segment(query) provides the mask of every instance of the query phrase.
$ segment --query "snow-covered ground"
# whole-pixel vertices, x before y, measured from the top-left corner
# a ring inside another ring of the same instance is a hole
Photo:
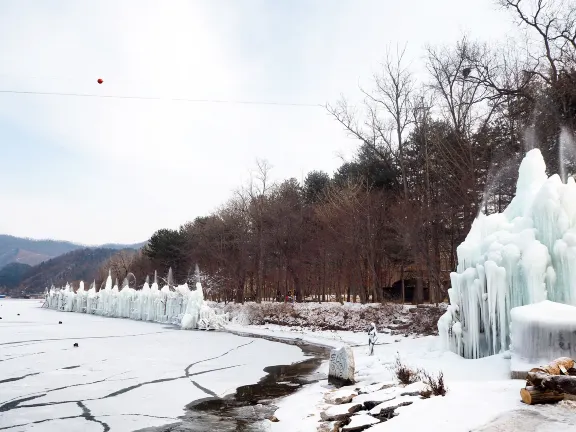
[[[294,346],[220,332],[186,332],[161,324],[41,309],[38,301],[1,300],[0,308],[0,430],[21,431],[129,431],[177,422],[187,403],[207,396],[231,394],[238,386],[257,382],[264,374],[263,367],[300,361],[304,358],[300,349]],[[433,373],[443,370],[448,391],[446,397],[434,396],[429,399],[400,395],[409,389],[394,387],[354,398],[351,404],[381,398],[386,405],[389,394],[413,403],[396,409],[397,417],[370,427],[369,431],[395,431],[489,432],[524,431],[562,432],[576,430],[576,409],[568,403],[546,406],[529,407],[520,402],[519,390],[525,382],[510,379],[510,360],[501,355],[468,361],[453,353],[440,351],[438,336],[414,337],[381,328],[374,356],[368,356],[368,338],[366,332],[315,330],[293,326],[240,324],[228,325],[228,331],[284,339],[297,339],[332,347],[349,344],[355,355],[357,384],[337,391],[350,395],[362,386],[373,391],[394,380],[391,370],[397,355],[409,366]],[[265,427],[273,432],[314,432],[329,424],[321,421],[321,413],[340,411],[343,407],[325,402],[335,389],[322,380],[276,402],[278,422],[266,422]],[[363,411],[353,416],[352,426],[376,421]],[[329,365],[326,361],[319,372],[327,373]]]
[[[446,397],[434,396],[429,399],[413,398],[413,404],[396,409],[397,417],[369,428],[370,432],[389,431],[393,432],[420,431],[465,432],[472,431],[495,432],[518,431],[576,431],[576,412],[573,405],[539,406],[532,407],[522,404],[519,393],[525,381],[510,379],[510,360],[501,355],[474,360],[467,360],[453,353],[439,350],[439,339],[436,335],[416,338],[379,333],[374,356],[368,356],[367,334],[341,331],[309,331],[299,328],[270,325],[260,326],[230,325],[231,330],[249,332],[285,338],[295,338],[336,347],[344,343],[351,345],[355,354],[357,384],[343,390],[344,392],[377,383],[384,383],[395,379],[391,370],[397,355],[408,365],[415,368],[422,368],[432,373],[443,371],[448,391]],[[274,432],[308,432],[317,430],[321,420],[320,413],[331,407],[323,399],[334,389],[324,381],[307,386],[299,392],[276,403],[279,407],[276,416],[280,421],[271,425]],[[322,366],[321,372],[328,373],[328,363]],[[517,424],[522,424],[522,429],[518,429]]]
[[[65,313],[40,308],[42,302],[37,300],[5,300],[0,300],[0,429],[12,431],[130,431],[146,427],[174,423],[184,412],[184,407],[192,401],[209,396],[231,394],[238,386],[255,383],[265,375],[265,366],[290,363],[305,359],[299,347],[259,339],[245,338],[221,332],[191,332],[160,324],[74,313]]]

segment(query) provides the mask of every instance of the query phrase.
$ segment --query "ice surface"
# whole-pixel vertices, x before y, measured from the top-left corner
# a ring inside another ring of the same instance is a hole
[[[548,363],[552,360],[561,357],[576,358],[576,307],[549,301],[544,301],[539,303],[519,307],[511,309],[511,347],[515,360],[534,365]]]
[[[76,292],[67,284],[64,288],[58,289],[52,287],[46,294],[46,303],[49,308],[68,312],[72,311],[111,317],[150,321],[180,325],[182,329],[192,329],[213,330],[221,328],[228,322],[228,314],[217,314],[204,300],[202,285],[198,282],[194,291],[190,291],[187,284],[180,285],[173,289],[167,284],[160,290],[156,281],[150,287],[147,281],[141,290],[130,288],[126,279],[121,290],[116,282],[112,287],[112,278],[109,273],[103,290],[97,291],[93,283],[89,291],[85,291],[83,281]]]
[[[450,307],[437,323],[444,347],[468,358],[477,358],[508,351],[510,343],[510,331],[511,309],[517,307],[549,300],[576,306],[576,184],[572,177],[564,184],[557,174],[547,178],[545,164],[539,149],[528,151],[520,166],[515,198],[503,212],[489,215],[480,214],[475,220],[465,241],[457,248],[458,260],[457,272],[451,272]]]
[[[233,393],[239,387],[257,382],[266,375],[265,368],[272,365],[287,364],[307,359],[301,349],[296,346],[259,339],[240,337],[222,332],[186,332],[143,321],[129,320],[118,321],[94,314],[74,313],[64,314],[41,307],[43,303],[36,300],[3,300],[0,305],[0,382],[0,430],[57,432],[70,431],[130,431],[179,422],[178,417],[185,414],[185,406],[191,402],[215,394],[220,397]],[[82,417],[84,411],[77,403],[81,401],[94,419]],[[72,347],[76,341],[80,347]]]

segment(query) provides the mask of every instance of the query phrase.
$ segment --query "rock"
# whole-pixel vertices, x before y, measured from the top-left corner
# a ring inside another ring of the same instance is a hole
[[[363,407],[363,405],[358,403],[348,403],[334,406],[329,408],[325,411],[320,414],[322,421],[341,421],[345,420],[349,418],[356,412],[360,411]]]
[[[413,391],[411,392],[404,392],[399,395],[401,396],[420,396],[421,392],[422,391]]]
[[[359,395],[372,393],[381,390],[396,386],[396,382],[392,381],[388,381],[386,382],[380,383],[376,383],[366,386],[357,389]]]
[[[409,323],[399,323],[401,324],[396,324],[391,328],[394,330],[403,330],[408,328],[412,325]]]
[[[279,422],[279,419],[275,416],[273,416],[268,419],[272,422]]]
[[[337,390],[328,393],[324,397],[325,402],[335,405],[345,404],[351,402],[353,398],[358,394],[350,390]]]
[[[380,420],[373,417],[367,414],[362,413],[357,415],[352,416],[349,424],[345,425],[342,429],[343,432],[361,431],[366,429],[375,424],[380,423]]]
[[[365,401],[363,405],[364,405],[365,410],[369,411],[371,410],[382,402],[370,401]]]
[[[348,346],[345,346],[338,349],[333,349],[330,354],[329,371],[328,378],[329,382],[332,382],[345,385],[354,383],[355,365],[354,357],[352,349]]]
[[[398,394],[399,389],[395,388],[386,388],[372,393],[360,395],[353,400],[354,403],[363,403],[365,409],[370,410],[376,406],[384,402],[395,399]]]
[[[403,397],[398,397],[380,404],[370,410],[370,414],[375,417],[382,420],[388,420],[394,416],[394,411],[401,406],[405,406],[410,405],[419,398],[408,396],[401,396]]]

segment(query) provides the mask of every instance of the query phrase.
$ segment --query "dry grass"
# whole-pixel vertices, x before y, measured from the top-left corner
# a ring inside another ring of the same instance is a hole
[[[428,387],[427,391],[429,390],[432,395],[437,396],[445,396],[448,390],[448,389],[445,385],[444,381],[443,372],[441,371],[435,376],[423,370],[421,374],[423,381]]]
[[[420,369],[415,369],[408,366],[402,362],[400,357],[401,356],[397,355],[395,363],[393,369],[394,374],[400,383],[407,385],[420,381],[422,372]]]

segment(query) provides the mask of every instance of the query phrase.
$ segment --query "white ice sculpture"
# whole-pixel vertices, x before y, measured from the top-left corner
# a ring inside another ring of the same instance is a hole
[[[192,329],[213,330],[222,328],[228,320],[228,314],[217,314],[204,300],[202,287],[200,283],[196,283],[196,290],[191,291],[187,284],[179,285],[173,291],[168,285],[159,290],[157,281],[153,283],[151,288],[146,281],[141,291],[130,288],[126,280],[123,284],[123,288],[119,289],[118,284],[112,285],[112,279],[110,273],[103,289],[97,292],[94,282],[89,291],[85,291],[83,281],[76,293],[68,284],[62,289],[51,288],[46,294],[46,303],[49,308],[65,311],[73,311],[112,317],[128,318],[180,325],[182,329]]]
[[[451,287],[448,291],[450,303],[447,311],[438,322],[439,333],[445,347],[467,358],[479,358],[509,350],[511,313],[512,308],[549,300],[576,306],[576,184],[572,177],[564,184],[558,175],[546,176],[544,160],[539,150],[535,149],[527,153],[520,167],[515,196],[510,204],[503,212],[489,215],[480,214],[475,220],[464,242],[457,248],[458,262],[457,271],[451,274]]]

